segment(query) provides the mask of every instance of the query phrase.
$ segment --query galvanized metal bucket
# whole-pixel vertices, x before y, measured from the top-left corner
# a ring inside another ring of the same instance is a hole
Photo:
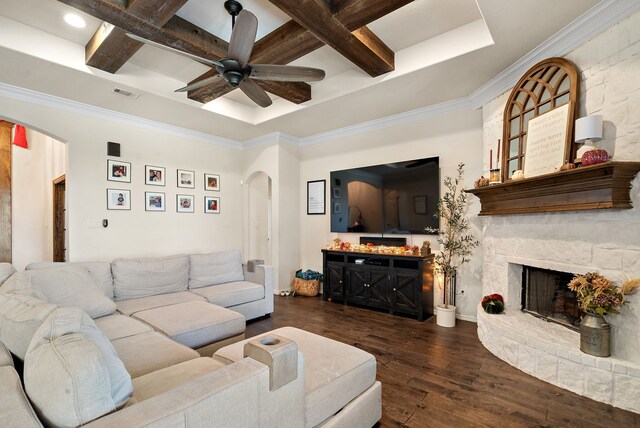
[[[581,351],[587,354],[600,357],[610,357],[610,340],[611,328],[603,316],[597,314],[585,313],[580,324],[580,347]]]

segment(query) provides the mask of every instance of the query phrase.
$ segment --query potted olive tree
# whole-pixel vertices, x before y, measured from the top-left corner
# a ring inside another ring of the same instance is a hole
[[[470,260],[469,258],[474,248],[480,244],[468,231],[469,225],[465,215],[467,203],[467,196],[462,187],[464,163],[459,163],[457,170],[457,177],[445,177],[444,184],[447,190],[444,196],[439,200],[436,212],[434,216],[441,221],[441,229],[427,228],[427,231],[439,234],[437,241],[441,246],[440,252],[435,255],[436,271],[443,276],[443,301],[441,305],[437,305],[436,320],[438,325],[446,327],[455,327],[455,306],[450,304],[450,291],[457,269]]]

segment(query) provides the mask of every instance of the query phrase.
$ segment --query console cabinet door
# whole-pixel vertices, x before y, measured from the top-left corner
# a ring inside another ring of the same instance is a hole
[[[367,282],[368,302],[369,305],[385,309],[389,309],[390,305],[389,286],[389,271],[385,269],[386,270],[369,270],[369,281]]]
[[[391,306],[392,311],[413,314],[418,314],[420,308],[421,276],[421,272],[413,270],[395,269],[393,275],[391,295]]]
[[[327,286],[329,297],[333,299],[344,299],[344,263],[328,262],[327,265],[327,270],[328,274],[326,279],[328,286]]]
[[[369,273],[367,269],[357,268],[351,267],[348,272],[348,286],[347,297],[350,302],[361,304],[366,304],[368,296],[367,295],[367,285],[369,277]]]

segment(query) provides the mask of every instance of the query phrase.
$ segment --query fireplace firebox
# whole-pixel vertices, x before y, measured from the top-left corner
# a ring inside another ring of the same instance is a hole
[[[522,311],[552,322],[558,323],[574,330],[579,330],[581,315],[575,292],[568,289],[567,284],[573,279],[573,274],[527,266],[523,266],[522,295]]]

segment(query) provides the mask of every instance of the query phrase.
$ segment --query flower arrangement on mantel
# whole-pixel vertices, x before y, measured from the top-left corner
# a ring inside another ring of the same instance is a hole
[[[621,306],[626,303],[624,296],[631,294],[640,286],[640,278],[628,280],[620,287],[616,286],[608,279],[596,272],[590,272],[584,275],[576,275],[568,285],[568,288],[576,293],[580,309],[585,312],[603,316],[610,313],[619,314],[620,312],[615,308]]]
[[[353,244],[347,241],[342,241],[338,238],[333,239],[334,245],[327,245],[327,250],[366,253],[384,254],[393,255],[399,255],[420,256],[421,254],[420,247],[407,245],[399,247],[393,246],[375,245],[371,243],[361,244]]]

